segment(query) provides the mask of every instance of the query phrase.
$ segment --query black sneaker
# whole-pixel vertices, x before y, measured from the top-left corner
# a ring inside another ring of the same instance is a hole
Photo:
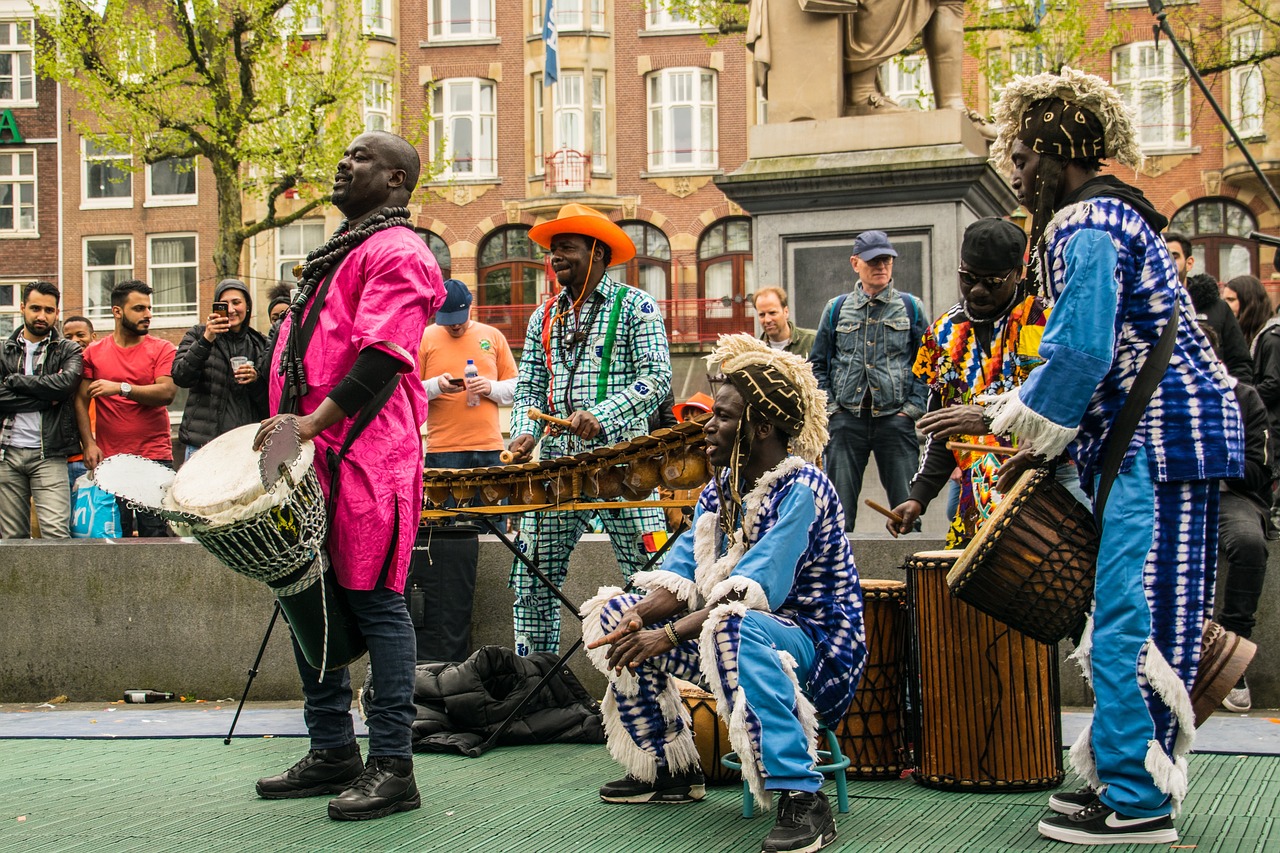
[[[836,826],[826,797],[821,791],[814,793],[782,791],[778,805],[778,816],[774,827],[762,842],[762,853],[810,853],[821,849],[836,839]]]
[[[366,820],[380,818],[396,812],[418,809],[422,802],[414,779],[412,759],[380,756],[370,758],[365,770],[353,784],[328,804],[329,818],[336,820]]]
[[[1073,792],[1057,792],[1051,795],[1048,802],[1049,808],[1058,814],[1071,815],[1088,806],[1097,799],[1097,791],[1091,787],[1085,786]]]
[[[1178,841],[1178,834],[1169,815],[1147,818],[1128,818],[1095,799],[1091,804],[1073,814],[1056,816],[1043,819],[1038,823],[1038,832],[1045,837],[1074,844],[1087,845],[1138,844],[1168,844]]]
[[[364,769],[357,744],[353,742],[345,746],[333,749],[313,750],[282,774],[259,779],[256,784],[256,790],[259,797],[267,799],[286,799],[339,794],[357,780]]]
[[[658,803],[663,804],[680,804],[700,801],[706,797],[705,778],[701,769],[696,769],[674,776],[664,769],[660,769],[655,782],[644,782],[630,775],[623,779],[608,783],[599,790],[600,798],[605,802],[627,804]]]

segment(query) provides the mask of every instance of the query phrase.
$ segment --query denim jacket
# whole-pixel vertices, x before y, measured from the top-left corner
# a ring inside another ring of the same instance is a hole
[[[835,322],[834,335],[831,326],[831,314],[837,297],[825,305],[809,359],[819,385],[828,395],[828,413],[842,409],[857,413],[870,387],[873,416],[893,415],[901,412],[916,420],[925,412],[928,386],[912,372],[912,367],[928,323],[921,301],[909,294],[901,294],[891,284],[875,296],[868,296],[859,283],[847,297]],[[915,310],[909,313],[903,298],[912,301]]]

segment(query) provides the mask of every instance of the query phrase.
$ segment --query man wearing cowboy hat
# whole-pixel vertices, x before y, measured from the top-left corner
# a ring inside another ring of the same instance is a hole
[[[556,218],[532,227],[529,238],[549,251],[551,267],[562,290],[542,304],[530,318],[519,367],[510,432],[513,437],[509,448],[517,459],[527,459],[541,438],[543,458],[574,454],[648,433],[647,421],[670,389],[671,365],[665,327],[656,302],[644,292],[613,281],[605,271],[611,265],[624,263],[635,255],[635,247],[623,230],[600,212],[572,202],[563,207]],[[516,596],[512,612],[518,653],[559,650],[560,617],[558,601],[515,560],[510,580]],[[534,513],[531,533],[520,544],[558,586],[564,582],[572,549],[588,525],[588,512]],[[648,559],[644,534],[666,530],[665,519],[657,507],[600,511],[625,579],[643,567]],[[568,429],[544,433],[543,424],[526,416],[530,406],[570,422]]]

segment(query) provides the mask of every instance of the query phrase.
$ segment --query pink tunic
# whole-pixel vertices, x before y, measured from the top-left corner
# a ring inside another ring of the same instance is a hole
[[[407,228],[392,228],[375,234],[348,254],[340,264],[304,358],[308,390],[298,411],[311,414],[351,369],[361,349],[375,345],[403,362],[398,387],[386,404],[353,445],[340,467],[341,488],[328,533],[328,552],[342,587],[366,590],[376,587],[398,522],[399,535],[394,544],[394,560],[384,586],[403,591],[422,506],[422,463],[420,429],[426,418],[427,397],[416,371],[415,354],[426,327],[444,298],[443,281],[436,262],[420,237]],[[316,437],[316,470],[327,498],[330,484],[327,456],[340,450],[352,421],[347,417]],[[277,413],[284,382],[278,365],[292,326],[287,317],[274,353],[270,381],[270,410]]]

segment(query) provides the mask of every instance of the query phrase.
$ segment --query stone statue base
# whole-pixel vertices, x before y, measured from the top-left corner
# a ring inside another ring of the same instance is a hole
[[[826,301],[853,288],[856,279],[848,260],[855,235],[867,229],[886,230],[899,253],[894,275],[896,287],[921,296],[931,317],[958,301],[957,271],[963,229],[983,216],[1009,216],[1019,205],[1007,182],[989,165],[986,140],[968,118],[960,111],[934,111],[770,124],[750,128],[748,139],[749,159],[736,171],[716,178],[717,187],[753,216],[755,282],[748,285],[749,291],[774,284],[789,291],[793,320],[801,327],[816,328]]]

